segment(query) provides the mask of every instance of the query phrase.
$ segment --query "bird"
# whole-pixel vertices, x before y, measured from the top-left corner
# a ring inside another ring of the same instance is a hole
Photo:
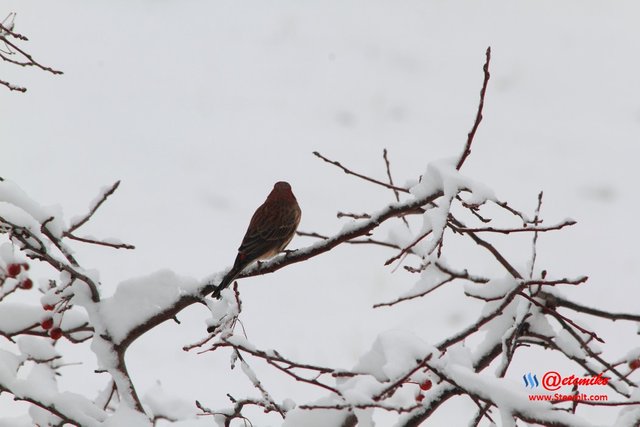
[[[301,210],[293,193],[290,184],[284,181],[275,182],[272,190],[262,205],[258,207],[251,219],[248,227],[240,246],[233,266],[212,294],[213,298],[219,298],[222,290],[229,286],[244,269],[255,261],[271,258],[286,248],[294,236],[301,218]]]

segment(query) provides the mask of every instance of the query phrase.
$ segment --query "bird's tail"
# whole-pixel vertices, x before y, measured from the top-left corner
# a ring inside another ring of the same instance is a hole
[[[220,295],[222,291],[228,287],[234,280],[240,272],[242,270],[234,267],[227,274],[220,283],[216,289],[212,292],[211,296],[215,299],[220,299]]]
[[[220,299],[221,292],[229,286],[235,279],[242,269],[238,269],[235,265],[227,274],[220,283],[216,289],[212,292],[211,296],[215,299]],[[207,328],[207,332],[212,333],[217,329],[217,325],[212,325]]]

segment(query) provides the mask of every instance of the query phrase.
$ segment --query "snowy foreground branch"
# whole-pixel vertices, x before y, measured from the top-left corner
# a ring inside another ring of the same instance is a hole
[[[609,321],[640,322],[640,315],[610,312],[606,307],[590,307],[571,300],[570,290],[587,282],[587,277],[553,276],[537,265],[537,241],[545,233],[556,233],[577,223],[570,219],[545,223],[541,216],[542,192],[533,215],[527,215],[497,198],[491,189],[459,172],[469,155],[480,122],[489,80],[490,53],[488,49],[478,112],[461,154],[455,158],[431,162],[424,173],[404,186],[394,183],[388,151],[383,152],[386,180],[367,176],[321,154],[313,153],[322,161],[368,184],[388,189],[395,200],[370,213],[338,213],[338,217],[350,220],[338,233],[299,232],[317,242],[248,268],[237,279],[267,274],[326,253],[341,244],[374,245],[391,251],[387,264],[417,277],[413,286],[390,300],[377,303],[371,310],[397,310],[407,301],[422,299],[453,283],[462,284],[458,299],[451,304],[474,306],[470,300],[484,303],[474,322],[436,344],[406,331],[381,331],[369,350],[350,368],[320,366],[290,357],[274,349],[260,349],[250,341],[251,332],[237,327],[243,315],[239,282],[221,292],[221,299],[209,298],[228,270],[222,270],[201,281],[164,270],[120,283],[113,297],[103,298],[99,274],[82,266],[76,245],[91,244],[117,249],[133,249],[132,245],[115,240],[80,235],[82,229],[118,188],[119,182],[102,189],[84,214],[67,220],[59,209],[41,206],[11,182],[0,177],[0,334],[5,342],[0,352],[0,391],[31,405],[28,416],[16,420],[15,425],[150,426],[161,420],[170,423],[197,417],[221,426],[250,425],[251,408],[259,408],[271,425],[298,426],[340,426],[371,425],[379,416],[392,417],[396,426],[419,426],[451,399],[464,399],[478,407],[468,425],[516,425],[520,422],[557,426],[590,426],[589,418],[582,415],[583,407],[597,407],[610,412],[611,425],[630,426],[640,423],[640,396],[632,374],[640,365],[640,347],[612,360],[604,357],[605,340],[583,320],[586,315]],[[228,352],[260,397],[237,397],[211,386],[211,394],[229,396],[230,406],[216,409],[206,404],[209,395],[189,404],[156,388],[140,394],[126,366],[126,352],[134,341],[195,303],[207,306],[212,315],[200,341],[184,346],[184,351]],[[99,365],[96,374],[105,378],[104,390],[92,397],[58,389],[58,381],[66,362],[57,344],[62,338],[76,344],[87,342]],[[514,371],[513,361],[528,358],[534,349],[549,351],[576,368],[573,376],[560,379]],[[260,380],[261,371],[252,366],[257,361],[278,373],[283,380],[318,389],[324,396],[314,401],[279,397]],[[493,277],[476,274],[447,257],[453,240],[468,242],[478,256],[488,256],[500,272]],[[524,267],[513,253],[501,251],[491,238],[495,236],[529,239],[531,249]],[[33,281],[32,265],[46,266],[50,274],[43,280]],[[611,399],[597,401],[586,396],[594,387]],[[19,293],[32,296],[33,304],[15,301]],[[380,236],[379,227],[385,223],[391,231],[387,238]]]

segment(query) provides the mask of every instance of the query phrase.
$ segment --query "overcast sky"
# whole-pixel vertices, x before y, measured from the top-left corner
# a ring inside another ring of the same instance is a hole
[[[116,237],[137,247],[133,252],[74,246],[83,265],[100,270],[104,295],[110,295],[122,280],[165,268],[199,279],[231,265],[251,215],[277,180],[290,181],[303,212],[299,230],[333,234],[349,220],[336,218],[336,211],[372,212],[393,201],[393,194],[348,176],[312,156],[316,150],[363,173],[385,180],[382,150],[388,148],[396,181],[401,185],[421,175],[430,161],[458,155],[475,116],[486,46],[494,49],[484,118],[464,173],[491,187],[501,199],[532,213],[539,190],[545,190],[544,216],[550,223],[573,217],[579,223],[571,230],[540,239],[539,264],[560,276],[589,275],[589,284],[564,292],[580,301],[615,311],[637,311],[640,233],[637,222],[640,142],[640,31],[637,2],[573,1],[504,2],[488,1],[259,2],[185,1],[34,2],[4,0],[0,15],[17,11],[16,30],[31,38],[24,46],[41,62],[65,72],[61,77],[2,64],[0,78],[29,87],[26,95],[0,89],[0,176],[11,179],[41,203],[60,205],[68,218],[84,212],[101,187],[122,179],[120,188],[84,231],[99,237]],[[256,346],[277,349],[293,358],[338,367],[352,367],[381,331],[406,328],[432,344],[471,323],[481,308],[454,286],[400,307],[372,310],[371,304],[392,299],[412,286],[416,277],[381,265],[394,253],[378,247],[346,247],[267,276],[241,280],[245,327]],[[168,389],[178,390],[185,399],[207,401],[211,407],[226,406],[226,392],[243,395],[250,383],[228,368],[228,354],[200,355],[182,352],[182,346],[204,336],[206,312],[192,307],[181,315],[182,325],[165,324],[137,342],[129,352],[130,371],[142,394],[159,380]],[[91,395],[106,379],[92,375],[87,349],[60,343],[86,365],[66,368],[63,386]],[[616,340],[625,326],[591,323],[608,338],[606,356],[618,358],[639,344]],[[264,376],[278,395],[313,398],[317,394],[265,370]],[[471,267],[479,274],[500,274],[500,268],[468,252],[449,255],[459,268]],[[512,243],[497,239],[516,265],[524,267],[530,252],[527,238]],[[510,375],[517,380],[524,370],[553,368],[555,361],[537,357],[517,359]],[[440,408],[442,420],[455,413],[467,420],[476,405],[466,402]],[[25,408],[4,396],[0,398],[0,414]],[[290,248],[309,245],[314,240],[297,237]]]

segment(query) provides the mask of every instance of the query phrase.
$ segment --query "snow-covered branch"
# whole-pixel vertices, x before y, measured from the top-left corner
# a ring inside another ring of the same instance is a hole
[[[76,235],[118,188],[120,181],[101,189],[84,214],[67,221],[60,208],[43,207],[11,182],[0,177],[0,335],[11,350],[0,350],[0,391],[31,404],[30,417],[35,425],[111,425],[150,426],[161,420],[171,423],[201,415],[227,427],[238,421],[249,423],[250,407],[280,418],[285,427],[307,425],[338,426],[373,425],[375,414],[395,417],[396,426],[418,426],[430,418],[446,402],[458,398],[474,402],[470,425],[498,424],[515,427],[519,422],[555,426],[590,426],[580,410],[585,404],[612,411],[613,425],[637,425],[640,413],[634,406],[640,401],[637,382],[631,376],[640,366],[640,348],[612,358],[603,333],[584,321],[584,314],[608,321],[640,322],[640,316],[577,303],[568,294],[587,283],[588,277],[549,273],[538,264],[538,241],[546,233],[557,233],[577,223],[571,219],[543,221],[541,191],[531,217],[498,198],[490,188],[460,172],[469,156],[481,121],[488,87],[491,50],[487,49],[477,113],[462,152],[454,158],[427,162],[427,167],[400,185],[395,182],[388,150],[383,150],[385,177],[370,176],[317,152],[312,154],[348,176],[390,191],[391,201],[379,201],[374,212],[337,212],[336,231],[298,232],[300,236],[316,239],[309,245],[248,266],[227,289],[217,289],[228,271],[225,267],[199,280],[166,269],[123,281],[109,298],[102,294],[100,274],[82,265],[82,244],[90,244],[117,249],[134,249],[118,240]],[[399,311],[409,300],[418,305],[444,288],[460,285],[454,304],[468,308],[473,320],[435,344],[406,331],[380,331],[370,348],[347,367],[325,366],[285,355],[276,349],[256,346],[244,326],[240,291],[243,279],[268,274],[324,254],[343,244],[356,244],[363,252],[369,244],[388,251],[386,264],[410,273],[412,284],[372,308]],[[140,395],[125,360],[131,344],[166,321],[177,321],[179,312],[198,303],[207,307],[211,316],[196,343],[182,346],[185,351],[229,353],[232,369],[238,366],[246,378],[248,391],[260,396],[239,397],[212,384],[211,393],[229,397],[230,408],[209,408],[203,399],[187,403],[166,394],[159,386]],[[104,388],[92,401],[78,392],[60,392],[57,381],[66,362],[59,340],[77,344],[90,340],[89,349],[97,361],[97,372],[106,378]],[[580,371],[568,378],[559,378],[558,388],[569,385],[572,398],[570,405],[549,393],[534,394],[528,387],[539,387],[536,375],[516,373],[516,379],[510,378],[518,361],[535,349],[548,351]],[[284,397],[270,387],[259,367],[267,369],[283,381],[314,390],[320,397],[313,400]],[[2,58],[15,64],[36,66],[48,72],[15,44],[27,40],[5,21],[0,28],[0,41],[24,59]],[[450,254],[455,251],[454,242],[469,245],[469,256],[481,258],[487,266],[481,275]],[[578,392],[596,381],[617,398],[610,404],[581,398]],[[525,239],[526,256],[502,248],[497,239]],[[32,263],[39,263],[51,273],[42,280],[34,281]],[[24,303],[29,295],[34,303]]]

